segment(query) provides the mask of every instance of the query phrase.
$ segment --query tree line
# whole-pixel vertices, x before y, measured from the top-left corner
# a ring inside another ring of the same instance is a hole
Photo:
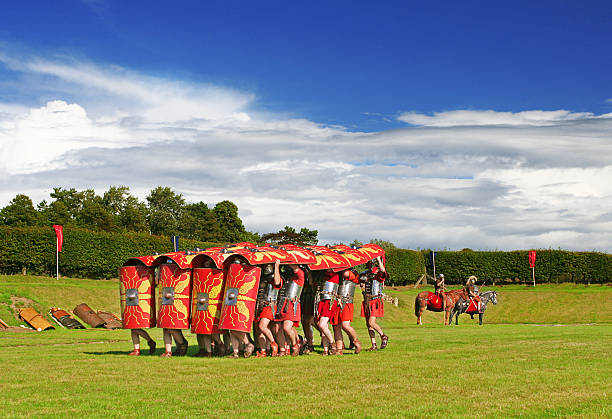
[[[66,189],[59,187],[53,188],[49,201],[43,200],[35,207],[31,199],[26,194],[19,194],[0,210],[0,224],[13,227],[48,226],[55,224],[83,228],[95,231],[124,233],[129,232],[144,232],[155,235],[178,236],[199,241],[220,243],[245,241],[274,243],[289,242],[297,244],[317,244],[318,231],[304,228],[298,231],[288,226],[278,232],[262,234],[247,231],[238,214],[238,206],[229,200],[221,201],[210,207],[205,202],[187,203],[183,195],[167,187],[159,186],[150,191],[145,200],[141,201],[130,193],[129,186],[112,186],[100,196],[92,188],[79,191],[74,188]]]

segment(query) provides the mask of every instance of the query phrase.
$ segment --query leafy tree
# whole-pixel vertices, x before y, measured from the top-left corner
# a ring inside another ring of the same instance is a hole
[[[200,202],[193,204],[186,204],[180,220],[180,232],[183,237],[204,241],[217,241],[221,240],[222,233],[217,219],[215,215],[204,202]]]
[[[0,219],[4,225],[20,227],[21,226],[33,226],[38,224],[40,220],[39,214],[34,207],[31,199],[27,196],[23,194],[18,194],[11,200],[9,204],[0,211]]]
[[[53,191],[49,194],[55,201],[53,202],[62,202],[64,206],[69,213],[72,220],[75,220],[82,207],[85,196],[85,192],[78,192],[74,187],[68,190],[60,187],[55,187]],[[92,190],[88,190],[92,192]]]
[[[371,239],[370,243],[376,244],[385,250],[385,252],[397,248],[392,242],[387,241],[379,239]]]
[[[48,225],[54,224],[65,225],[72,225],[72,218],[69,210],[66,205],[63,201],[55,201],[43,208],[41,213],[42,219],[42,223]],[[39,209],[41,206],[39,203]]]
[[[125,186],[112,186],[104,194],[102,198],[102,202],[109,210],[115,218],[115,223],[123,229],[129,231],[147,231],[148,229],[146,222],[146,206],[129,193],[129,187]]]
[[[117,230],[115,219],[109,207],[104,204],[103,198],[95,194],[94,190],[88,189],[81,193],[83,197],[80,210],[76,216],[78,225],[82,227],[89,228],[96,230],[107,231],[112,231]]]
[[[149,209],[147,219],[151,233],[158,235],[174,235],[180,232],[180,220],[184,209],[185,203],[183,196],[174,192],[171,188],[159,186],[153,189],[146,198]]]
[[[218,222],[221,233],[220,241],[233,242],[240,241],[245,236],[246,231],[242,222],[238,215],[238,207],[231,201],[226,200],[217,203],[212,211]]]
[[[299,245],[316,245],[318,242],[318,230],[310,230],[306,228],[302,228],[299,233],[293,227],[285,226],[284,229],[276,233],[269,233],[261,236],[261,240],[273,244],[278,244],[289,243]]]

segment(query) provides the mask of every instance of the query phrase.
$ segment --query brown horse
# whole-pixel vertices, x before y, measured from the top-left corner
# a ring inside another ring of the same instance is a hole
[[[451,290],[443,293],[444,301],[442,308],[436,308],[427,303],[433,293],[426,291],[420,292],[415,299],[415,315],[417,318],[417,323],[418,325],[422,324],[422,314],[426,309],[438,312],[445,311],[444,324],[447,325],[449,324],[450,313],[459,299],[467,300],[467,295],[465,290],[461,289],[454,290]]]

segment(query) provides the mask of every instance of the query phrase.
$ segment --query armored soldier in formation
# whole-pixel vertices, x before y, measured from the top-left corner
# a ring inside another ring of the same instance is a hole
[[[316,314],[318,327],[321,333],[323,350],[323,355],[329,355],[329,346],[332,345],[331,353],[334,354],[336,351],[335,343],[328,327],[330,319],[334,319],[337,315],[338,309],[337,293],[339,286],[339,275],[330,269],[325,272],[319,292],[316,299]]]
[[[272,351],[271,356],[277,356],[279,351],[278,345],[274,338],[270,325],[274,325],[279,291],[282,286],[282,280],[279,269],[280,262],[278,259],[274,265],[267,265],[264,268],[262,278],[260,285],[260,292],[258,297],[257,314],[255,321],[257,333],[259,349],[256,357],[265,357],[268,344]]]
[[[305,281],[305,272],[300,266],[292,264],[288,266],[292,275],[283,285],[279,294],[281,295],[277,306],[276,319],[280,324],[282,330],[278,333],[284,333],[285,341],[291,343],[291,356],[298,356],[300,350],[297,330],[301,317],[300,297]]]
[[[356,355],[360,352],[362,346],[353,327],[351,325],[354,315],[354,294],[356,286],[359,282],[358,275],[355,270],[351,269],[342,272],[341,276],[342,280],[339,287],[337,296],[338,304],[338,309],[335,315],[330,321],[333,326],[336,351],[336,354],[342,355],[344,347],[342,333],[343,330],[349,336],[350,340],[354,345]]]
[[[376,341],[376,333],[380,334],[381,342],[380,348],[383,349],[388,345],[388,336],[384,334],[382,328],[377,324],[376,319],[384,316],[384,308],[382,291],[384,282],[389,276],[380,257],[378,257],[375,264],[372,260],[367,263],[367,270],[360,275],[360,280],[364,297],[360,316],[365,318],[372,346],[368,350],[373,351],[378,349]]]

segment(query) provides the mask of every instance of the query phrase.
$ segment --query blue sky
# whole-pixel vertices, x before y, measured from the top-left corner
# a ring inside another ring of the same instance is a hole
[[[265,233],[289,225],[319,229],[322,241],[332,242],[383,238],[407,247],[502,249],[538,247],[612,250],[612,187],[602,180],[612,177],[612,86],[611,79],[612,3],[608,2],[362,2],[183,2],[86,0],[4,3],[0,23],[0,206],[19,193],[27,193],[36,201],[47,198],[52,186],[94,188],[101,193],[112,185],[124,184],[141,197],[158,184],[171,186],[191,200],[214,203],[226,198],[237,202],[248,229]]]
[[[4,5],[0,23],[0,38],[13,45],[51,53],[76,55],[153,74],[213,83],[255,93],[259,111],[283,112],[323,123],[342,125],[350,129],[374,131],[403,125],[394,118],[402,111],[434,112],[458,109],[491,109],[506,111],[567,109],[600,113],[610,112],[610,48],[612,9],[611,2],[413,2],[383,2],[383,6],[368,2],[310,2],[297,5],[280,2],[178,2],[171,6],[166,1],[94,1],[20,2]]]

